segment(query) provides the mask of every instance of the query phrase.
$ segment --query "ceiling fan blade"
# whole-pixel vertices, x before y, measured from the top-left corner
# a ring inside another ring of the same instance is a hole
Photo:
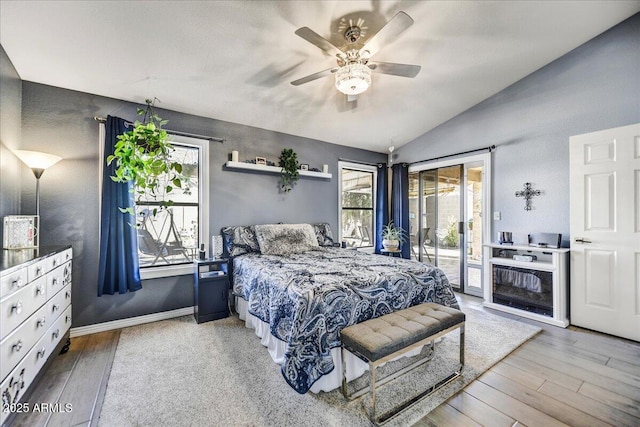
[[[384,46],[392,41],[415,22],[409,15],[401,11],[394,15],[391,19],[383,28],[370,38],[360,50],[359,52],[361,56],[370,57],[379,51]]]
[[[330,68],[332,69],[327,69],[307,76],[296,80],[291,82],[292,85],[297,86],[304,84],[309,82],[329,75],[334,73],[339,69],[337,68]]]
[[[308,27],[302,27],[295,31],[295,34],[318,47],[319,48],[333,56],[340,55],[344,53],[342,51],[327,40],[316,33]]]
[[[418,74],[421,69],[421,66],[415,65],[392,63],[380,62],[370,62],[366,65],[371,69],[379,73],[399,76],[413,78]]]

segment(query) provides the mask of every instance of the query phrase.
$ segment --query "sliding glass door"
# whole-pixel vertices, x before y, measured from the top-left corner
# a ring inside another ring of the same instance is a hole
[[[455,289],[467,293],[482,296],[482,262],[481,258],[483,230],[482,212],[483,206],[483,162],[457,164],[436,168],[410,172],[409,184],[410,220],[410,240],[413,259],[436,265],[442,269]]]

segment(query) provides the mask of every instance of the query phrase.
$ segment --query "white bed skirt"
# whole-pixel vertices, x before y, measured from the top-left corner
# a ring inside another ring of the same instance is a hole
[[[247,312],[247,303],[244,299],[236,297],[236,303],[235,307],[240,319],[245,321],[246,328],[254,329],[257,336],[261,338],[261,344],[267,348],[274,362],[280,365],[283,363],[286,343],[271,335],[269,325]],[[331,349],[334,366],[333,371],[317,380],[309,390],[313,393],[317,393],[321,391],[330,391],[340,387],[342,380],[342,364],[341,349],[339,347]],[[368,364],[364,362],[352,354],[347,352],[347,379],[349,381],[362,375],[368,370]]]
[[[243,298],[235,297],[235,308],[239,315],[240,319],[245,321],[245,326],[255,330],[256,335],[261,338],[261,344],[267,348],[274,362],[280,365],[284,362],[286,343],[271,335],[269,325],[251,314],[247,310],[247,303]],[[334,366],[333,370],[316,381],[310,389],[311,393],[318,393],[322,391],[330,391],[340,387],[342,382],[342,362],[341,347],[331,349]],[[347,351],[346,354],[346,372],[347,380],[350,381],[363,375],[368,369],[368,364]],[[418,354],[421,349],[416,349],[400,357],[409,357]]]

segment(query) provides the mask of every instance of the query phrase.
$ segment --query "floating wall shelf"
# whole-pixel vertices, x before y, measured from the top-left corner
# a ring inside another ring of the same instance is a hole
[[[275,174],[280,175],[282,168],[275,166],[257,165],[259,164],[249,163],[228,161],[225,165],[227,169],[239,169]],[[327,179],[331,179],[333,174],[327,173],[303,170],[298,170],[300,177],[309,177]]]

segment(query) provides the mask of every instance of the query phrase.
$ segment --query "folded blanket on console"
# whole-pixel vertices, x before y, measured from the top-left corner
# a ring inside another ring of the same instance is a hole
[[[496,283],[499,284],[509,285],[520,288],[525,289],[529,291],[538,293],[542,292],[542,284],[541,279],[534,274],[505,268],[498,268],[496,271]]]

